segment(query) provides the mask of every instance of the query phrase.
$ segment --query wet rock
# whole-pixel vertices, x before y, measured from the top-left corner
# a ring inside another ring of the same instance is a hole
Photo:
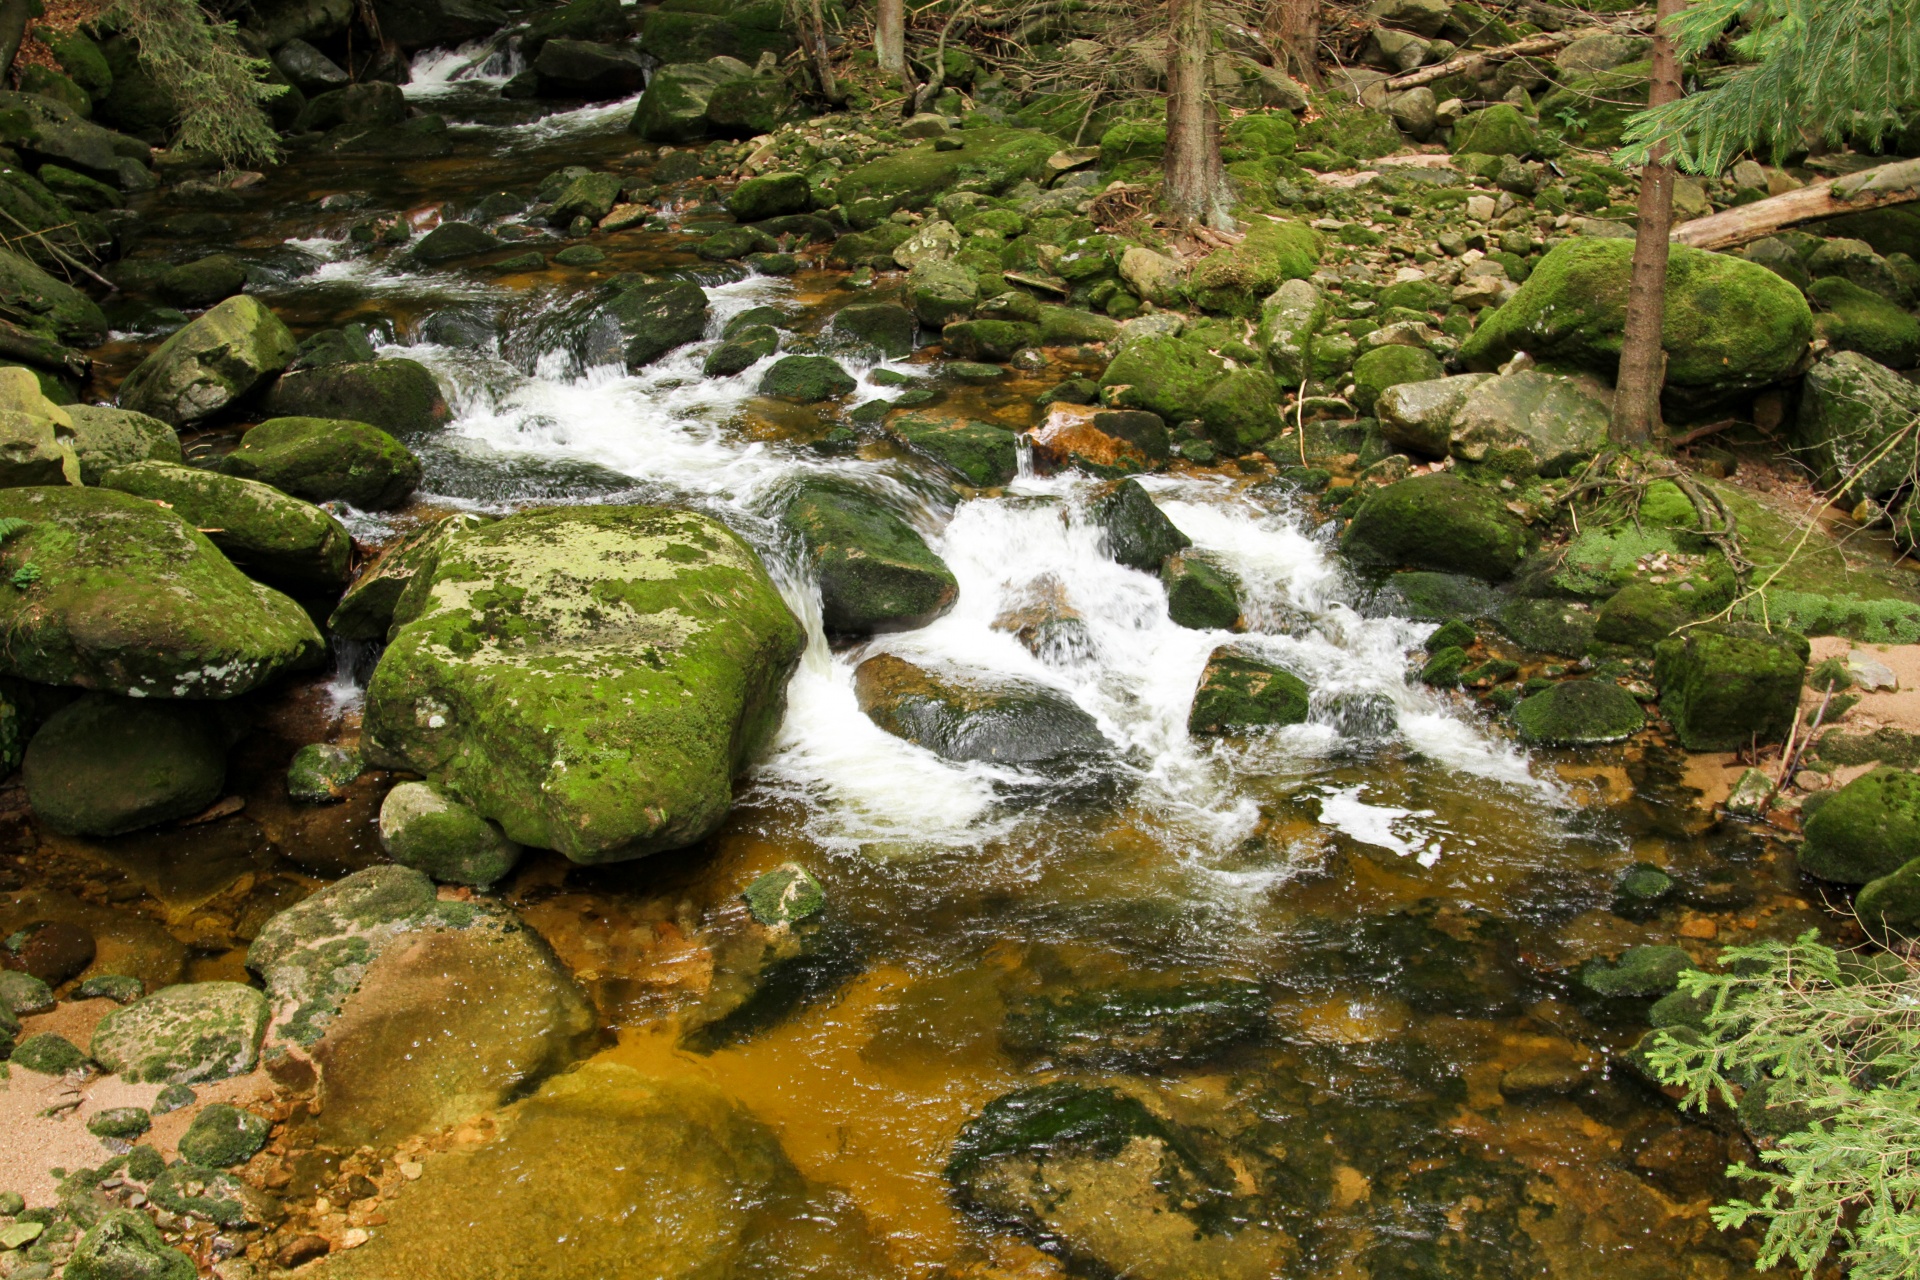
[[[384,638],[405,590],[418,578],[429,577],[444,544],[488,522],[490,517],[458,513],[432,522],[390,547],[364,571],[346,593],[328,621],[329,630],[347,640],[370,640]]]
[[[1509,577],[1524,557],[1530,540],[1525,528],[1493,492],[1450,474],[1440,473],[1413,477],[1381,488],[1365,497],[1342,539],[1342,550],[1359,565],[1404,566],[1463,574],[1495,581]]]
[[[274,1255],[273,1262],[276,1267],[289,1271],[325,1257],[330,1253],[333,1244],[326,1237],[314,1234],[308,1234],[295,1237],[284,1244]]]
[[[1075,984],[1077,989],[1063,994],[1042,994],[1011,1001],[1000,1037],[1005,1050],[1023,1059],[1043,1058],[1052,1066],[1099,1070],[1158,1069],[1213,1060],[1230,1048],[1261,1036],[1267,1030],[1271,998],[1257,982],[1229,979],[1187,982],[1147,980],[1111,984]]]
[[[84,979],[75,986],[71,994],[75,1000],[105,998],[122,1005],[133,1003],[145,994],[145,985],[139,978],[125,975],[113,974],[104,974]]]
[[[287,789],[290,799],[305,803],[324,803],[339,799],[347,787],[361,775],[365,767],[359,753],[326,743],[314,743],[301,747],[295,754],[287,772]]]
[[[559,38],[546,41],[532,62],[540,96],[601,101],[627,97],[646,86],[645,63],[638,52],[627,46]]]
[[[884,356],[891,359],[910,355],[913,349],[916,326],[914,314],[896,303],[856,303],[842,308],[834,314],[832,323],[834,330],[876,349]]]
[[[1834,487],[1851,477],[1855,492],[1884,497],[1905,484],[1912,465],[1899,447],[1888,448],[1888,439],[1906,430],[1920,410],[1920,387],[1858,352],[1840,352],[1817,361],[1805,376],[1795,428],[1796,443],[1818,471],[1821,485]]]
[[[682,344],[699,340],[705,333],[709,312],[709,303],[703,289],[687,280],[669,281],[639,281],[615,285],[611,298],[597,310],[586,338],[585,358],[588,365],[621,362],[634,372]]]
[[[1645,716],[1637,700],[1617,685],[1608,681],[1579,680],[1562,682],[1520,702],[1513,712],[1523,738],[1537,744],[1561,746],[1600,744],[1621,741],[1645,727]]]
[[[557,849],[581,863],[619,860],[692,843],[718,825],[732,800],[731,779],[764,743],[782,713],[784,686],[802,647],[803,634],[752,551],[734,533],[707,517],[666,508],[580,506],[521,514],[471,530],[442,548],[431,578],[396,625],[367,694],[364,747],[370,763],[421,773],[493,820],[518,844]],[[600,743],[630,744],[611,754]]]
[[[237,259],[227,254],[217,254],[171,268],[159,277],[156,287],[161,296],[174,305],[189,309],[206,307],[242,292],[247,281],[246,267]]]
[[[1367,351],[1354,362],[1351,375],[1355,386],[1355,404],[1368,414],[1374,411],[1376,402],[1387,389],[1404,384],[1427,383],[1440,377],[1441,369],[1438,360],[1425,349],[1389,344]]]
[[[1070,605],[1066,585],[1054,574],[1044,574],[1030,581],[1021,592],[1009,597],[1008,606],[992,623],[993,629],[1011,633],[1031,652],[1044,661],[1055,664],[1069,665],[1091,656],[1094,646],[1083,616]]]
[[[65,1037],[49,1032],[31,1036],[21,1040],[15,1045],[9,1060],[12,1066],[45,1075],[63,1075],[80,1069],[86,1065],[87,1055]]]
[[[301,132],[322,132],[346,125],[373,128],[399,126],[407,119],[407,106],[402,90],[398,85],[371,79],[310,97],[294,128]]]
[[[1677,946],[1642,945],[1627,948],[1615,964],[1595,961],[1582,970],[1579,983],[1588,990],[1605,997],[1649,998],[1661,996],[1673,990],[1681,973],[1697,967],[1685,951]]]
[[[708,62],[679,62],[659,67],[653,74],[629,123],[628,130],[651,142],[682,143],[704,136],[707,130],[706,111],[714,90],[721,84],[741,77],[740,65],[731,59]]]
[[[365,421],[307,417],[277,417],[246,431],[238,447],[221,460],[222,473],[267,485],[312,502],[341,500],[363,509],[380,510],[401,506],[419,484],[422,472],[418,458],[385,431]],[[339,369],[358,366],[330,366]]]
[[[56,987],[79,975],[93,962],[96,955],[96,939],[83,927],[65,920],[41,920],[32,922],[4,938],[6,967],[18,970],[39,979],[51,987]]]
[[[1058,469],[1078,467],[1098,475],[1111,475],[1154,470],[1171,457],[1171,441],[1165,425],[1157,415],[1137,410],[1116,410],[1087,414],[1055,413],[1029,437],[1035,463],[1043,468]],[[1066,394],[1078,394],[1078,389],[1069,387]],[[1055,402],[1067,403],[1063,394]]]
[[[225,300],[172,335],[126,377],[119,391],[120,406],[180,426],[199,422],[241,401],[287,365],[297,349],[292,334],[271,311],[252,297],[243,295]]]
[[[1205,396],[1225,370],[1220,360],[1200,345],[1165,335],[1137,337],[1126,334],[1119,354],[1109,363],[1100,380],[1101,389],[1111,392],[1111,402],[1118,407],[1144,409],[1155,413],[1167,421],[1177,423],[1200,417]]]
[[[1661,689],[1661,708],[1671,722],[1682,744],[1690,750],[1734,750],[1783,738],[1794,716],[1810,650],[1805,638],[1784,630],[1771,634],[1746,624],[1703,624],[1656,645],[1656,680]]]
[[[804,175],[792,172],[745,179],[726,198],[725,203],[729,212],[742,222],[756,222],[769,218],[805,213],[812,208],[811,189]]]
[[[1802,357],[1813,331],[1812,315],[1799,291],[1765,268],[1737,258],[1675,246],[1670,260],[1663,341],[1668,357],[1667,387],[1689,395],[1717,396],[1755,389],[1784,378]],[[1625,239],[1576,237],[1554,248],[1539,262],[1512,300],[1487,316],[1461,347],[1461,357],[1471,368],[1492,368],[1522,349],[1540,360],[1578,366],[1607,378],[1616,373],[1633,245]]]
[[[265,1145],[270,1127],[268,1120],[249,1111],[224,1103],[213,1103],[202,1109],[179,1140],[178,1147],[183,1158],[205,1168],[226,1168],[246,1162]]]
[[[1177,625],[1193,629],[1232,629],[1240,619],[1240,603],[1235,585],[1228,575],[1201,555],[1190,550],[1182,550],[1167,556],[1159,572],[1167,591],[1169,615]]]
[[[1034,682],[1014,679],[987,679],[960,672],[922,668],[888,653],[865,660],[855,671],[855,690],[861,708],[879,727],[948,759],[1018,765],[1057,763],[1104,753],[1109,747],[1094,719],[1058,690]]]
[[[218,981],[168,986],[132,1004],[108,1013],[95,1027],[89,1050],[92,1059],[131,1082],[189,1084],[216,1081],[250,1072],[259,1061],[260,1045],[270,1017],[267,999],[260,992],[241,983]]]
[[[908,276],[908,289],[914,313],[921,322],[931,327],[941,327],[970,315],[979,299],[979,286],[972,273],[957,263],[929,257],[915,263]]]
[[[1222,735],[1307,722],[1309,714],[1309,689],[1299,677],[1250,652],[1229,645],[1216,648],[1209,657],[1189,711],[1188,730],[1192,734]]]
[[[1201,401],[1199,415],[1207,439],[1222,452],[1232,456],[1241,456],[1261,448],[1277,435],[1282,425],[1279,417],[1280,385],[1271,375],[1261,369],[1235,369],[1208,388]]]
[[[585,218],[596,223],[605,218],[618,201],[625,182],[619,175],[600,172],[587,172],[575,177],[551,197],[551,209],[546,217],[549,225],[562,228],[569,226],[577,218]]]
[[[1605,446],[1611,411],[1611,392],[1594,377],[1569,377],[1527,369],[1477,383],[1469,388],[1453,412],[1448,448],[1454,457],[1504,474],[1562,476]]]
[[[779,331],[770,325],[755,325],[741,329],[709,353],[703,364],[703,372],[710,376],[728,377],[743,372],[778,350],[780,339]]]
[[[831,633],[860,636],[921,627],[950,610],[957,596],[957,581],[949,568],[927,545],[917,531],[874,496],[849,483],[823,478],[806,480],[787,510],[786,520],[808,546],[821,592],[824,625]]]
[[[1020,321],[997,319],[976,319],[949,323],[943,328],[941,338],[945,353],[956,360],[1007,363],[1019,350],[1037,345],[1041,339],[1038,325]]]
[[[497,826],[458,802],[445,797],[425,783],[401,783],[388,792],[380,810],[379,831],[382,848],[399,864],[420,870],[439,882],[489,887],[502,878],[520,860],[521,848],[504,837]]]
[[[1498,618],[1502,630],[1525,649],[1573,657],[1584,657],[1595,630],[1595,619],[1591,609],[1585,604],[1566,600],[1515,598],[1500,606]]]
[[[0,969],[0,1008],[17,1017],[48,1012],[54,1008],[55,1002],[50,985],[31,973],[9,969]]]
[[[192,1257],[168,1245],[146,1214],[112,1209],[82,1235],[63,1273],[72,1280],[194,1280],[198,1273]]]
[[[1148,493],[1138,482],[1129,479],[1122,481],[1094,505],[1091,515],[1105,533],[1109,554],[1119,563],[1144,572],[1157,573],[1167,557],[1192,545],[1192,541],[1161,512]]]
[[[789,862],[755,879],[742,894],[750,913],[758,924],[772,928],[792,925],[817,914],[825,906],[825,895],[816,879],[802,867]]]
[[[1808,874],[1839,883],[1860,884],[1896,876],[1920,849],[1920,776],[1889,766],[1880,766],[1835,792],[1806,820],[1805,839],[1798,853],[1799,867]],[[1899,885],[1888,885],[1881,894],[1891,901]]]
[[[1195,302],[1204,309],[1248,317],[1258,317],[1262,302],[1286,281],[1311,277],[1320,257],[1320,237],[1303,224],[1287,220],[1259,219],[1248,226],[1242,239],[1230,249],[1216,251],[1196,264],[1188,275],[1187,290]]]
[[[87,1124],[88,1131],[98,1137],[130,1141],[141,1136],[151,1128],[151,1115],[145,1108],[128,1106],[104,1109],[89,1117]]]
[[[263,408],[270,417],[318,419],[364,423],[394,433],[421,432],[445,423],[452,415],[435,377],[424,365],[410,359],[392,358],[368,362],[332,364],[286,373],[270,386],[263,399]]]
[[[1503,597],[1481,579],[1459,574],[1419,571],[1393,574],[1377,599],[1378,608],[1422,621],[1445,621],[1451,619],[1482,619],[1496,617],[1503,606]]]
[[[789,355],[778,360],[764,374],[758,386],[758,393],[802,404],[816,403],[850,393],[855,389],[856,382],[833,358],[816,355]]]
[[[946,468],[970,484],[983,489],[1003,485],[1012,480],[1018,471],[1016,433],[996,424],[969,419],[937,417],[930,414],[908,413],[889,420],[886,430],[909,448]]]
[[[96,693],[88,695],[53,714],[29,742],[22,770],[28,797],[39,819],[56,831],[72,835],[111,836],[198,813],[218,798],[224,785],[227,741],[210,715],[195,703],[137,700]]]
[[[296,37],[285,41],[273,53],[273,63],[294,86],[311,97],[343,87],[352,81],[349,74],[307,41]]]
[[[113,469],[100,477],[99,486],[169,504],[178,516],[197,527],[211,531],[206,536],[236,564],[258,578],[294,591],[338,591],[348,580],[352,538],[332,515],[266,484],[172,463],[142,462]]]
[[[170,425],[146,414],[109,407],[77,404],[63,407],[73,426],[72,448],[79,462],[82,483],[96,486],[105,472],[117,466],[143,462],[180,463],[183,459],[179,438]]]
[[[472,223],[454,220],[441,223],[426,234],[410,251],[411,258],[422,265],[435,266],[492,252],[503,247],[506,242]]]
[[[87,120],[70,105],[38,94],[0,92],[0,140],[37,167],[50,163],[71,169],[130,193],[151,190],[156,184],[149,167],[153,152],[143,143]]]
[[[1884,297],[1838,277],[1814,280],[1805,291],[1810,300],[1822,308],[1815,315],[1815,330],[1834,351],[1853,351],[1879,363],[1903,370],[1920,363],[1920,320]]]
[[[1920,858],[1914,858],[1891,873],[1877,878],[1866,884],[1855,897],[1852,912],[1873,937],[1911,937],[1920,925]]]

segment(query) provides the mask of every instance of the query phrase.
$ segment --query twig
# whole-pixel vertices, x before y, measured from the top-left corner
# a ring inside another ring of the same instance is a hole
[[[117,294],[120,290],[116,284],[67,254],[40,232],[26,225],[6,209],[0,207],[0,213],[22,230],[38,239],[58,260],[82,272],[107,288],[111,294]]]
[[[1798,763],[1807,746],[1811,744],[1823,720],[1833,695],[1835,686],[1834,681],[1829,681],[1824,695],[1815,717],[1800,745],[1783,771],[1779,784],[1784,786],[1797,770]]]

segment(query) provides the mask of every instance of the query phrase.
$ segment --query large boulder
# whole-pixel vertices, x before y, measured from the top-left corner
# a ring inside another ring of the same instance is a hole
[[[269,1002],[258,990],[238,982],[216,981],[167,986],[131,1004],[110,1012],[95,1026],[88,1055],[108,1070],[136,1083],[191,1084],[221,1080],[251,1072],[259,1061],[260,1047],[269,1019]]]
[[[1856,351],[1877,362],[1899,369],[1909,369],[1920,362],[1920,320],[1886,297],[1838,276],[1814,280],[1805,289],[1808,298],[1822,309],[1815,316],[1816,331],[1834,351]]]
[[[1576,680],[1561,682],[1520,702],[1513,713],[1524,740],[1544,745],[1567,746],[1609,743],[1625,740],[1645,726],[1645,715],[1635,697],[1610,681]]]
[[[1374,402],[1382,436],[1391,444],[1420,458],[1439,459],[1450,455],[1454,424],[1459,408],[1476,388],[1493,378],[1488,374],[1466,374],[1415,382],[1405,382],[1384,389]]]
[[[890,359],[908,356],[913,350],[916,325],[915,314],[896,303],[876,302],[847,305],[834,314],[832,325],[835,333],[878,350],[885,357]]]
[[[1201,345],[1170,335],[1124,336],[1120,353],[1109,363],[1100,380],[1101,388],[1110,391],[1115,406],[1149,410],[1171,424],[1201,417],[1203,401],[1225,369],[1222,361]]]
[[[1732,256],[1673,246],[1668,267],[1662,340],[1668,359],[1666,379],[1670,392],[1699,398],[1754,390],[1788,376],[1802,357],[1813,332],[1813,316],[1801,292],[1764,267]],[[1510,302],[1487,314],[1462,346],[1461,357],[1472,368],[1491,369],[1523,350],[1541,360],[1577,366],[1610,378],[1617,372],[1631,271],[1633,240],[1620,238],[1574,238],[1554,248],[1540,261]]]
[[[1281,430],[1280,409],[1281,389],[1275,378],[1263,369],[1243,368],[1228,373],[1207,390],[1201,401],[1200,418],[1204,434],[1221,451],[1234,456],[1244,455],[1262,447]]]
[[[793,111],[793,95],[785,79],[779,74],[731,79],[718,85],[709,97],[704,115],[712,133],[721,137],[750,138],[773,132]]]
[[[116,468],[101,477],[99,486],[168,504],[178,516],[206,532],[209,539],[237,565],[258,577],[294,591],[337,591],[349,581],[352,540],[343,525],[328,512],[263,483],[173,463],[142,462]]]
[[[805,480],[787,510],[786,521],[804,541],[812,558],[821,593],[823,622],[830,632],[845,635],[863,635],[922,627],[952,608],[959,588],[951,570],[928,546],[917,531],[876,496],[851,483],[827,478]]]
[[[295,122],[295,132],[324,131],[346,126],[368,129],[398,126],[407,119],[407,106],[403,92],[399,85],[380,80],[368,80],[316,95],[308,101]]]
[[[146,191],[156,185],[149,168],[153,151],[145,144],[86,119],[69,104],[35,93],[0,92],[0,141],[38,168],[49,163],[73,170],[126,192]]]
[[[1093,717],[1058,690],[1031,681],[980,676],[973,673],[923,668],[889,653],[864,660],[855,671],[855,690],[861,709],[881,728],[950,760],[1015,765],[1037,765],[1082,759],[1105,752],[1109,746]]]
[[[651,77],[629,123],[629,130],[649,142],[682,143],[704,136],[708,127],[705,111],[717,86],[742,76],[739,63],[730,58],[717,58],[709,62],[683,62],[659,67]]]
[[[952,322],[962,320],[971,314],[980,299],[980,289],[976,277],[964,267],[953,261],[929,257],[915,263],[909,272],[907,286],[913,312],[920,322],[930,327],[943,327]]]
[[[1563,476],[1595,454],[1607,444],[1611,413],[1611,391],[1591,376],[1572,377],[1535,370],[1523,370],[1487,380],[1469,389],[1453,413],[1447,448],[1454,458],[1505,474]]]
[[[0,623],[11,639],[0,659],[0,671],[45,684],[68,685],[149,697],[226,699],[259,687],[286,670],[310,666],[324,655],[324,642],[310,619],[291,599],[242,575],[196,527],[177,514],[138,497],[109,490],[43,487],[0,490],[0,516],[24,520],[28,526],[7,541],[9,554],[39,567],[42,577],[28,589],[0,596]]]
[[[638,43],[643,50],[661,64],[681,64],[721,58],[753,65],[766,52],[783,59],[797,44],[786,30],[785,12],[779,4],[758,0],[730,4],[725,0],[695,0],[649,11],[641,23]]]
[[[1539,145],[1534,127],[1518,109],[1510,104],[1500,103],[1470,114],[1462,118],[1454,128],[1451,150],[1457,154],[1469,153],[1502,156],[1525,156]]]
[[[237,403],[286,367],[298,346],[288,328],[265,306],[249,295],[226,299],[173,334],[126,377],[118,392],[121,407],[156,417],[177,427],[194,424]]]
[[[1463,574],[1495,581],[1509,577],[1527,552],[1530,538],[1524,525],[1508,511],[1496,493],[1446,472],[1413,477],[1381,488],[1365,497],[1342,539],[1342,549],[1357,564],[1380,567],[1408,567]]]
[[[1229,249],[1218,250],[1192,267],[1187,284],[1189,295],[1203,308],[1238,316],[1259,317],[1263,302],[1286,281],[1310,277],[1318,264],[1320,249],[1319,235],[1304,225],[1293,221],[1258,218],[1249,225],[1242,239]]]
[[[220,462],[225,475],[256,481],[313,502],[340,500],[367,510],[384,510],[402,505],[418,485],[423,471],[417,458],[388,433],[363,421],[284,416],[262,423],[243,434],[239,445]]]
[[[1797,855],[1800,868],[1810,875],[1843,884],[1861,884],[1892,875],[1920,855],[1920,774],[1884,765],[1852,781],[1830,797],[1806,820],[1805,839]]]
[[[1840,352],[1817,361],[1804,377],[1795,427],[1797,446],[1818,472],[1822,487],[1833,488],[1850,479],[1850,492],[1860,496],[1885,497],[1906,484],[1914,466],[1915,450],[1911,444],[1888,446],[1895,436],[1904,438],[1920,409],[1920,386],[1857,352]]]
[[[267,391],[261,404],[268,415],[278,418],[330,419],[366,423],[392,433],[421,432],[445,423],[451,413],[434,374],[419,362],[399,357],[371,361],[330,363],[286,372]]]
[[[1698,751],[1737,750],[1783,738],[1794,718],[1810,649],[1804,637],[1792,632],[1767,632],[1750,624],[1711,624],[1691,628],[1656,645],[1656,680],[1661,690],[1661,705],[1684,747]]]
[[[63,408],[73,425],[72,447],[79,464],[82,483],[96,486],[101,476],[114,467],[148,461],[179,464],[184,458],[177,433],[166,423],[148,415],[114,407],[75,404]]]
[[[531,63],[541,96],[597,101],[624,98],[646,87],[646,65],[638,51],[625,45],[562,38],[547,40]]]
[[[596,309],[585,336],[584,361],[590,365],[622,362],[631,371],[636,371],[678,346],[701,339],[705,335],[710,309],[706,294],[697,284],[683,280],[634,282],[615,286],[609,298]]]
[[[29,741],[23,763],[23,781],[36,815],[52,829],[69,835],[113,836],[200,812],[218,798],[224,785],[227,741],[215,719],[201,704],[89,694],[55,712]]]
[[[451,47],[492,34],[509,22],[508,14],[488,0],[374,0],[372,8],[383,38],[394,42],[407,52],[438,45]]]
[[[430,579],[414,585],[368,688],[364,740],[370,763],[424,774],[525,845],[559,850],[580,863],[616,861],[692,844],[718,825],[732,802],[731,780],[764,745],[781,718],[786,681],[803,647],[803,633],[752,550],[725,526],[693,512],[640,506],[563,508],[523,513],[470,531],[441,548]]]
[[[69,346],[91,347],[105,340],[107,333],[106,319],[97,304],[75,287],[49,274],[29,259],[10,250],[0,249],[0,304],[7,308],[7,318],[30,332]]]
[[[74,436],[72,420],[65,410],[49,401],[42,392],[39,381],[31,371],[17,366],[0,367],[0,487],[77,484],[82,480],[81,468],[72,443]]]

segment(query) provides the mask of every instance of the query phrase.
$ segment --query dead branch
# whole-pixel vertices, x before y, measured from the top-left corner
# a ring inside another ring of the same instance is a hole
[[[1493,64],[1517,58],[1555,51],[1586,35],[1599,33],[1638,34],[1645,30],[1645,22],[1629,22],[1589,26],[1569,31],[1552,32],[1530,37],[1513,44],[1469,52],[1443,62],[1394,77],[1383,82],[1384,90],[1395,93],[1428,84],[1458,74],[1473,74]]]
[[[1756,240],[1793,225],[1920,200],[1920,160],[1904,160],[1785,193],[1682,224],[1670,236],[1671,243],[1712,250],[1731,248]]]

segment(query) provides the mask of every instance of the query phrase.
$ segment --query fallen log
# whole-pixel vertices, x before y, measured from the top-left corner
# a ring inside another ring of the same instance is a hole
[[[1477,71],[1493,63],[1536,54],[1556,51],[1583,35],[1613,29],[1606,27],[1590,27],[1577,31],[1550,32],[1531,37],[1510,45],[1475,51],[1380,82],[1387,91],[1396,93],[1431,83],[1449,76]]]
[[[1920,159],[1905,160],[1822,182],[1681,224],[1670,234],[1671,243],[1711,250],[1732,248],[1762,238],[1787,227],[1867,210],[1920,201]]]

